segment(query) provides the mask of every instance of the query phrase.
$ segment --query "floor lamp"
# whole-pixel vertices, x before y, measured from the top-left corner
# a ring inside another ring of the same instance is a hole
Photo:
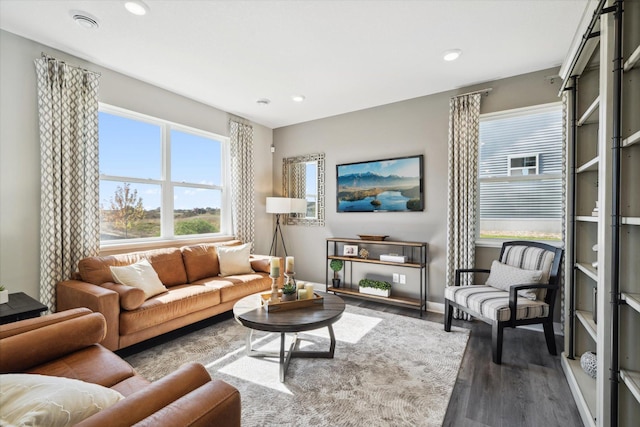
[[[306,199],[298,199],[282,197],[267,197],[266,202],[266,213],[276,214],[276,225],[272,240],[271,248],[269,254],[271,256],[277,256],[277,248],[278,236],[279,234],[286,257],[288,255],[280,224],[280,215],[285,214],[306,212],[307,204]]]

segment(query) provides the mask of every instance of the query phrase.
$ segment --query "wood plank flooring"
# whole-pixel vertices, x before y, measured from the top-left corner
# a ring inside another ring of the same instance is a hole
[[[443,426],[450,427],[579,427],[583,424],[561,367],[560,356],[553,356],[548,353],[543,333],[524,329],[504,329],[503,365],[492,364],[491,349],[491,326],[479,321],[466,322],[454,320],[454,325],[470,329],[470,337],[451,398]],[[419,318],[419,311],[411,309],[352,298],[344,298],[348,304]],[[423,319],[443,324],[443,314],[427,312]],[[562,351],[563,341],[561,336],[556,336],[558,355]]]
[[[560,357],[548,354],[543,333],[522,329],[504,329],[503,365],[492,364],[491,351],[491,327],[479,321],[466,322],[455,320],[453,325],[470,329],[470,337],[443,424],[445,427],[579,427],[583,425],[560,364]],[[116,352],[123,357],[144,350],[188,332],[231,317],[229,312]],[[347,304],[419,318],[419,312],[413,309],[342,296]],[[423,319],[443,324],[443,314],[427,312]],[[563,347],[562,337],[555,336],[559,355]]]

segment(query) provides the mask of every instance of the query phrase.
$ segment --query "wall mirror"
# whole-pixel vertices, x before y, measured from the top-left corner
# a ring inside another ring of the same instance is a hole
[[[324,222],[325,214],[324,210],[325,204],[325,158],[324,153],[311,154],[293,157],[283,159],[283,197],[298,198],[307,199],[307,209],[306,213],[295,213],[287,215],[287,224],[293,225],[324,226]]]

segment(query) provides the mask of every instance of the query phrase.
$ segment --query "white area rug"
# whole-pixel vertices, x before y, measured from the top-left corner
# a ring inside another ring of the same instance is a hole
[[[441,426],[468,338],[468,330],[453,327],[451,333],[444,332],[441,324],[348,305],[344,315],[334,326],[337,341],[334,359],[316,359],[294,358],[290,363],[285,383],[280,383],[278,360],[274,358],[252,358],[245,355],[246,329],[230,319],[125,358],[140,374],[151,380],[160,378],[187,362],[195,361],[205,365],[213,378],[223,379],[240,390],[242,402],[242,424],[247,427],[260,426]],[[328,332],[326,328],[298,335],[304,340],[300,348],[327,351],[329,344]],[[279,351],[279,335],[255,332],[253,348]]]

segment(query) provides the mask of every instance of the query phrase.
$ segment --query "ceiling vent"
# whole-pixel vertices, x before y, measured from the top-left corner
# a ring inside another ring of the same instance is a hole
[[[89,29],[97,29],[99,26],[98,20],[87,13],[79,11],[71,11],[71,16],[74,21],[79,25],[84,28]]]

